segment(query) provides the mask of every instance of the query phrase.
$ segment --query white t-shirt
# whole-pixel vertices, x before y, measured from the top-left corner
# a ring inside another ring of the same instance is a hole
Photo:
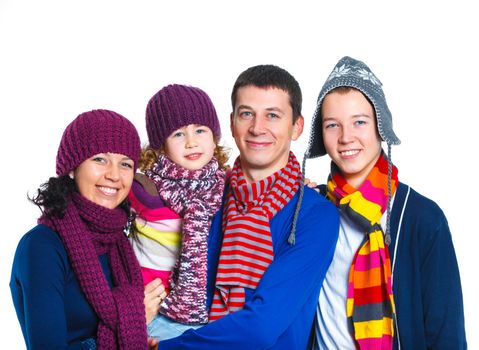
[[[315,330],[316,336],[315,349],[327,349],[356,350],[355,345],[352,337],[348,329],[348,323],[346,313],[346,305],[349,275],[349,271],[355,254],[360,247],[365,237],[364,232],[359,230],[357,225],[343,215],[340,215],[340,221],[339,236],[332,262],[326,274],[320,293],[316,315]],[[386,225],[387,215],[381,216],[381,225],[384,231]]]

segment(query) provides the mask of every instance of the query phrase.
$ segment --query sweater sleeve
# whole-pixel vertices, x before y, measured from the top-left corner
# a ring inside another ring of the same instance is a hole
[[[14,260],[10,285],[13,301],[26,343],[28,349],[83,349],[81,341],[68,345],[67,334],[67,323],[65,315],[64,296],[66,253],[60,240],[53,231],[37,231],[33,230],[22,238],[18,246]]]
[[[130,235],[130,241],[140,265],[144,282],[146,284],[156,278],[160,278],[164,286],[169,290],[169,278],[177,258],[181,243],[181,237],[182,221],[180,216],[166,206],[158,195],[151,194],[152,188],[148,191],[143,184],[135,180],[128,197],[130,201],[132,209],[136,214],[134,226],[134,234]],[[150,179],[146,178],[143,183]]]
[[[462,292],[459,271],[451,235],[446,218],[440,208],[435,205],[435,215],[431,216],[431,221],[426,225],[435,229],[429,229],[427,234],[421,235],[422,256],[421,260],[422,292],[424,319],[427,347],[431,349],[467,349],[465,333]]]
[[[244,309],[222,318],[196,330],[189,330],[180,337],[160,342],[159,350],[170,349],[267,349],[275,346],[282,335],[288,332],[294,323],[299,324],[305,339],[301,339],[300,343],[306,344],[311,327],[320,286],[331,261],[338,236],[339,219],[336,208],[329,203],[323,201],[320,206],[309,206],[301,209],[297,227],[295,245],[288,245],[287,239],[291,225],[292,213],[273,228],[281,231],[281,244],[275,252],[275,258],[263,276],[256,290],[252,291],[253,295],[247,299]],[[288,336],[295,337],[292,331]]]

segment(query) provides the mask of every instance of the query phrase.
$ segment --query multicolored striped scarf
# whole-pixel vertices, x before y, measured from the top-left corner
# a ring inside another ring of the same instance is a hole
[[[388,249],[384,242],[384,234],[380,224],[380,220],[388,205],[388,161],[383,151],[374,167],[359,189],[356,189],[346,181],[335,164],[331,164],[331,173],[328,179],[327,194],[328,198],[338,206],[342,213],[358,225],[366,234],[365,241],[355,255],[350,269],[349,278],[347,306],[347,315],[357,349],[392,349],[392,341],[394,333],[394,326],[393,322],[395,310],[392,288],[390,259]],[[397,168],[392,165],[391,184],[391,197],[395,192],[398,183]]]
[[[223,216],[223,227],[224,235],[219,260],[216,281],[216,287],[210,312],[210,322],[243,308],[245,301],[245,288],[256,289],[264,273],[273,260],[274,255],[270,227],[270,221],[291,199],[298,190],[300,183],[300,166],[294,154],[290,151],[288,163],[284,168],[272,175],[260,181],[248,184],[241,169],[241,164],[239,158],[235,161],[230,180],[230,189],[228,193]]]

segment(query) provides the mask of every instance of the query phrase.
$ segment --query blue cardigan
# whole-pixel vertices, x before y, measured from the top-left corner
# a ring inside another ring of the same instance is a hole
[[[88,345],[84,343],[86,339],[96,337],[98,319],[94,311],[85,298],[75,274],[72,269],[66,250],[58,234],[45,225],[38,225],[23,236],[18,245],[13,262],[10,287],[14,305],[26,344],[28,349],[89,349]],[[108,281],[112,287],[112,278],[107,255],[103,255],[98,258]]]
[[[269,266],[256,290],[246,290],[246,303],[244,309],[195,330],[189,330],[179,337],[160,342],[159,349],[226,349],[231,350],[238,349],[306,349],[314,318],[316,306],[321,285],[332,258],[337,240],[339,227],[339,216],[336,208],[312,189],[306,187],[297,224],[295,245],[291,245],[287,242],[298,197],[298,193],[270,222],[274,253],[274,262]],[[208,255],[208,302],[210,306],[213,292],[217,265],[222,240],[221,211],[214,218],[209,238]]]
[[[398,228],[409,186],[400,183],[396,192],[391,215],[391,235],[392,241],[389,247],[390,255],[393,266],[393,290],[397,313],[398,325],[398,332],[395,336],[394,349],[398,349],[398,333],[402,349],[453,349],[458,350],[467,348],[464,324],[463,303],[460,277],[452,240],[446,217],[437,204],[411,189],[404,211],[401,228],[398,236]]]

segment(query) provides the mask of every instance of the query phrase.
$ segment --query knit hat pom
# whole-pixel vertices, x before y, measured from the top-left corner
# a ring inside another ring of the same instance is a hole
[[[221,134],[220,125],[214,105],[208,95],[202,90],[196,87],[174,84],[162,88],[152,97],[148,103],[146,111],[146,127],[150,146],[156,149],[160,148],[173,131],[191,124],[203,125],[209,127],[212,131],[215,137],[220,138]]]
[[[140,141],[138,133],[135,127],[129,120],[117,113],[109,110],[98,109],[82,113],[69,124],[65,130],[62,137],[57,154],[56,163],[56,172],[58,176],[63,176],[75,169],[85,160],[96,154],[103,153],[115,153],[127,156],[133,160],[136,169],[141,149]]]

